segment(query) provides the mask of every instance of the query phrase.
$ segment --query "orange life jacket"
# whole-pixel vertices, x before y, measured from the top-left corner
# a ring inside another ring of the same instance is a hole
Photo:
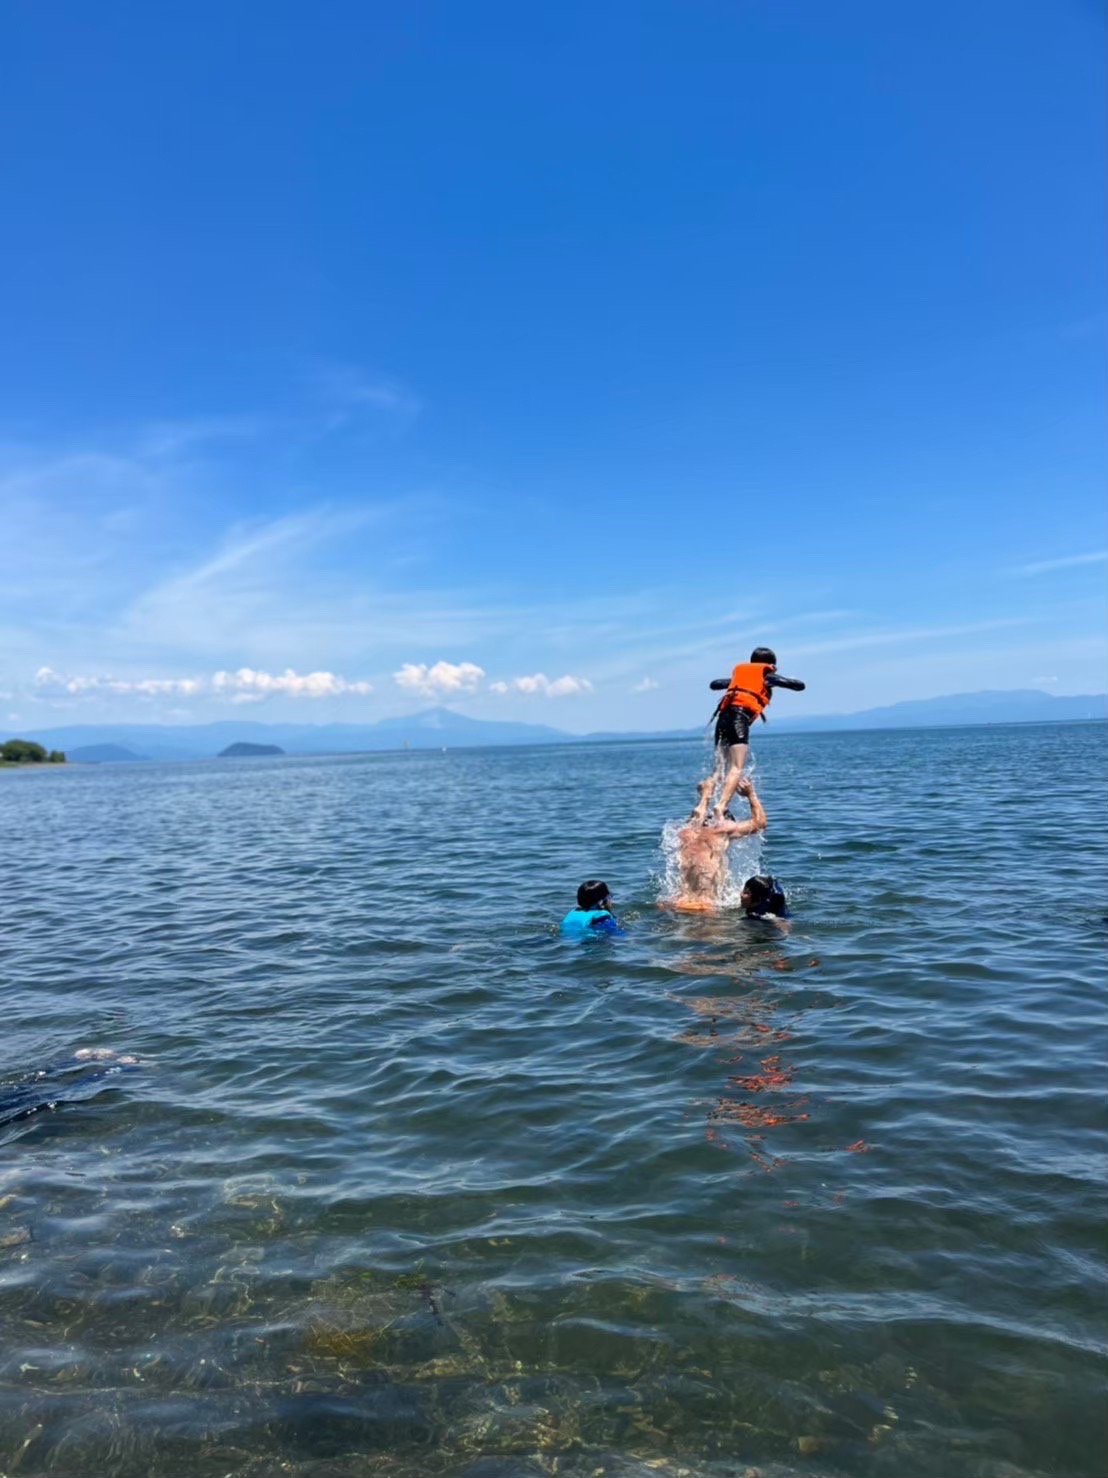
[[[733,706],[742,708],[760,717],[771,700],[772,692],[766,682],[766,674],[776,669],[772,664],[746,662],[736,665],[732,672],[729,685],[720,706],[724,708]]]

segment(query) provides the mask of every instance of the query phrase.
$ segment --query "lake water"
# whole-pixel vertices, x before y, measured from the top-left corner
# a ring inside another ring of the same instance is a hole
[[[734,914],[683,917],[657,908],[663,823],[688,811],[706,752],[690,742],[106,767],[0,776],[2,990],[0,1168],[0,1472],[7,1474],[460,1478],[847,1475],[872,1478],[1017,1478],[1101,1474],[1106,1335],[1103,1172],[1108,727],[1073,725],[757,738],[758,776],[771,823],[762,862],[787,882],[795,916],[790,935]],[[552,928],[587,876],[606,877],[629,928],[621,939],[565,941]],[[72,1059],[84,1047],[133,1055],[135,1065]],[[58,1107],[26,1114],[35,1092]]]

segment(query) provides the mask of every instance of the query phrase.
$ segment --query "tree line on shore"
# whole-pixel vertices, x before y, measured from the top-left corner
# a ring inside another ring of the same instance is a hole
[[[65,763],[66,757],[64,752],[57,750],[48,751],[42,746],[32,741],[20,739],[10,739],[0,744],[0,761],[12,764]]]

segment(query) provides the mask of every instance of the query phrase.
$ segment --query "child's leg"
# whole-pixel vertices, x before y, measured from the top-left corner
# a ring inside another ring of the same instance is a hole
[[[714,814],[719,819],[728,808],[741,780],[749,750],[747,742],[730,746],[728,753],[728,767],[719,799],[714,807]]]

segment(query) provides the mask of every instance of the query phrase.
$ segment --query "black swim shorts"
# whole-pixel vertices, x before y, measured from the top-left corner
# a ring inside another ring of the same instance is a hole
[[[718,717],[715,730],[715,746],[726,747],[737,744],[749,744],[749,725],[755,716],[746,710],[735,706],[729,706],[721,711]]]

